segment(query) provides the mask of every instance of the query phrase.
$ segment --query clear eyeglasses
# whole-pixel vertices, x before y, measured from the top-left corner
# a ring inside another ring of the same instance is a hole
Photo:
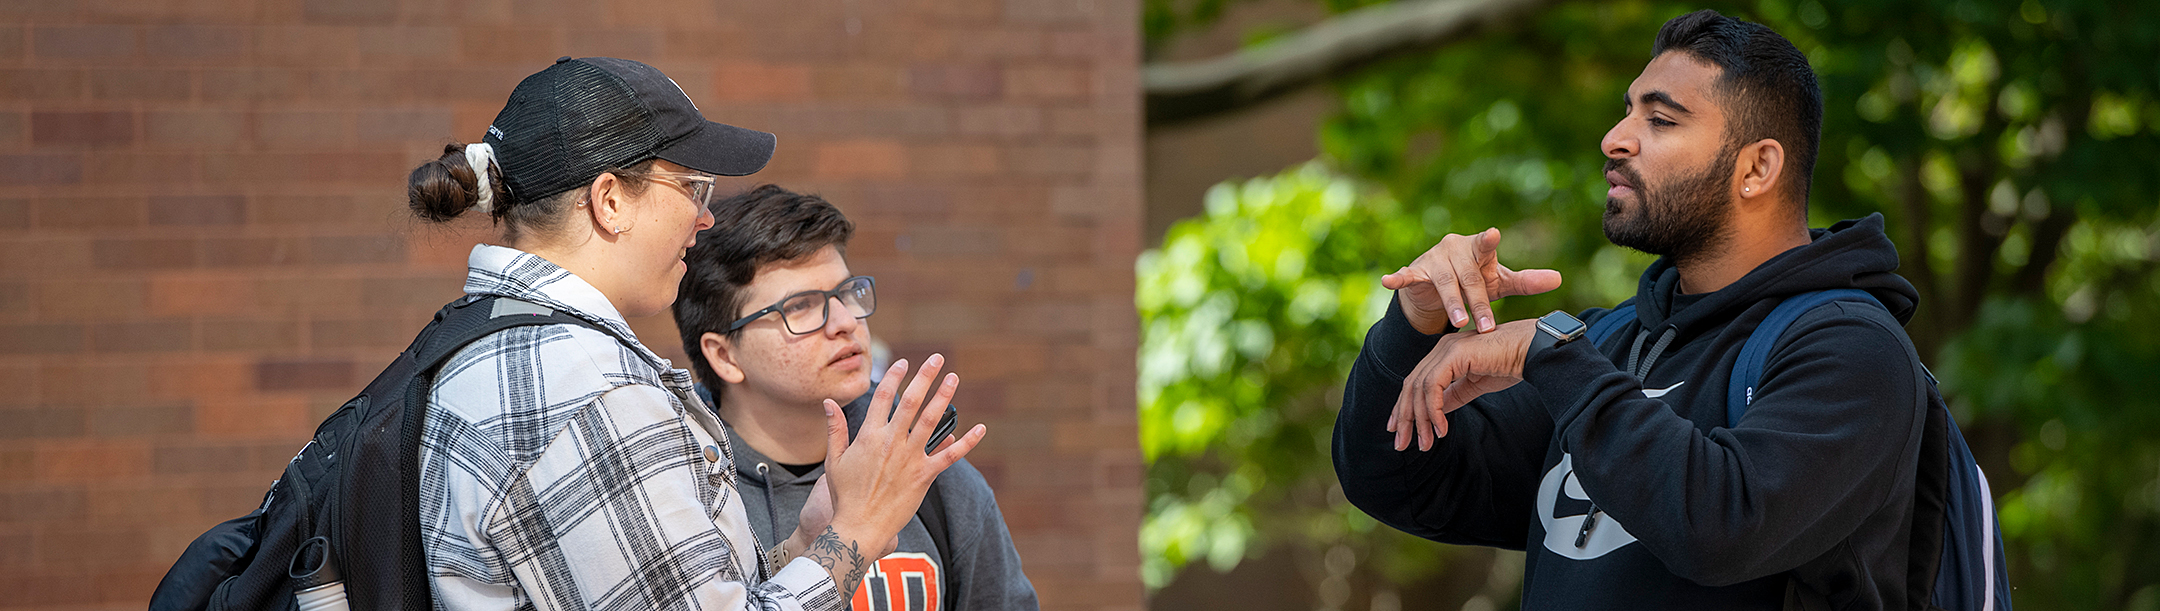
[[[692,202],[702,207],[709,208],[715,192],[716,177],[710,174],[655,170],[648,172],[647,176],[672,180],[677,182],[686,189]]]
[[[791,334],[801,335],[817,332],[828,323],[831,303],[836,297],[850,314],[857,319],[865,318],[874,313],[876,306],[874,280],[869,276],[855,276],[845,280],[830,291],[805,291],[791,295],[773,304],[734,321],[726,329],[731,333],[765,315],[777,312],[781,314],[784,328]]]

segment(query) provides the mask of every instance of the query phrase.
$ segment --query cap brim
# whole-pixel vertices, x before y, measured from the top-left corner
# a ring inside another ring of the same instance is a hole
[[[763,169],[769,162],[775,149],[777,139],[775,134],[707,121],[697,131],[656,151],[656,156],[698,171],[725,176],[745,176]]]

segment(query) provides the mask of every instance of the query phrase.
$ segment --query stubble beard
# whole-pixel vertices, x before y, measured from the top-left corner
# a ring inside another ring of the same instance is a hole
[[[1606,169],[1622,175],[1634,186],[1634,206],[1624,206],[1622,201],[1608,197],[1603,218],[1603,229],[1608,240],[1616,245],[1667,258],[1675,266],[1692,262],[1723,247],[1729,238],[1727,230],[1732,211],[1728,201],[1731,182],[1730,168],[1737,157],[1736,147],[1726,147],[1712,163],[1692,174],[1651,188],[1626,160],[1616,159],[1607,161]]]

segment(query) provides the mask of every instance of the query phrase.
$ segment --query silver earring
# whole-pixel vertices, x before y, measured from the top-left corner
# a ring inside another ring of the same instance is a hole
[[[613,228],[614,232],[618,235],[627,231],[623,227],[618,225]]]

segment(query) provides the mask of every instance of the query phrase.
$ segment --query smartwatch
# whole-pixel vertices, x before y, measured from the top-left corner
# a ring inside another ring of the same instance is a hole
[[[1537,330],[1526,353],[1526,360],[1548,349],[1565,344],[1583,336],[1589,327],[1565,311],[1555,310],[1535,321]]]

